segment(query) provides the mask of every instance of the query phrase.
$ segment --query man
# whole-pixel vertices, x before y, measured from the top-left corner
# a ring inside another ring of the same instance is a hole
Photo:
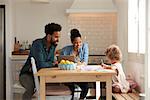
[[[42,68],[49,68],[55,66],[56,63],[54,61],[54,55],[55,49],[59,41],[60,34],[61,28],[62,27],[58,24],[54,23],[50,23],[45,26],[45,31],[46,35],[45,37],[40,39],[35,39],[37,40],[33,41],[29,56],[25,64],[21,70],[19,80],[21,84],[26,90],[24,94],[23,95],[23,100],[31,100],[32,96],[33,95],[35,91],[34,90],[35,87],[33,75],[32,71],[30,58],[33,57],[35,58],[36,64],[38,70]]]

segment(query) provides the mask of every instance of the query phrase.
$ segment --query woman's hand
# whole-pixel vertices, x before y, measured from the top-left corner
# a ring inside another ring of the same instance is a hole
[[[76,67],[78,71],[79,69],[80,71],[81,67],[85,67],[86,65],[86,63],[84,62],[79,62],[77,63],[77,67]]]

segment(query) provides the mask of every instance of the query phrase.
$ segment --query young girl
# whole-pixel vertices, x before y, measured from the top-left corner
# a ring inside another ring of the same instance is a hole
[[[129,90],[129,85],[128,81],[127,81],[124,73],[123,70],[121,63],[120,63],[122,55],[121,51],[118,46],[114,45],[112,45],[108,47],[105,52],[106,56],[111,64],[111,66],[110,66],[103,64],[102,65],[103,68],[107,69],[111,69],[116,71],[116,76],[115,74],[112,78],[112,84],[113,82],[112,87],[112,91],[115,92],[120,93],[118,92],[127,93]]]

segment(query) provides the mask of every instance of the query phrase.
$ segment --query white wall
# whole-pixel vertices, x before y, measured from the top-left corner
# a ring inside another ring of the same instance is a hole
[[[55,22],[61,25],[62,25],[62,32],[60,32],[64,35],[60,35],[63,37],[64,36],[68,37],[68,33],[65,33],[68,31],[67,21],[68,14],[65,13],[65,10],[71,6],[73,0],[50,0],[50,2],[48,3],[39,3],[31,2],[31,0],[16,0],[16,2],[14,6],[15,10],[15,25],[15,33],[14,33],[17,38],[21,42],[24,40],[28,40],[31,44],[33,40],[37,38],[41,38],[41,37],[45,36],[44,30],[44,26],[48,23]],[[63,41],[60,37],[60,42],[63,43]],[[69,39],[66,39],[69,41],[66,41],[70,43]]]
[[[13,14],[13,9],[12,4],[13,0],[7,0],[6,7],[6,94],[7,94],[6,98],[7,100],[11,100],[13,95],[12,96],[11,90],[12,92],[12,81],[11,66],[10,60],[11,52],[13,47],[12,43],[12,39],[14,30],[13,25],[14,21],[13,23],[13,16],[12,12]]]
[[[149,68],[150,64],[150,1],[148,0],[146,0],[147,4],[146,7],[147,5],[146,10],[147,10],[146,13],[146,21],[147,19],[146,23],[147,21],[146,26],[146,30],[147,28],[146,33],[147,33],[146,36],[146,42],[147,40],[146,47],[146,51],[145,64],[146,68],[145,69],[145,81],[146,79],[145,84],[145,92],[146,96],[145,100],[148,100],[150,97],[150,66]]]
[[[141,92],[145,92],[144,91],[145,78],[144,73],[145,75],[144,70],[145,69],[144,66],[145,68],[144,55],[142,54],[137,54],[129,53],[128,56],[128,60],[126,64],[127,68],[126,66],[127,70],[127,74],[131,76],[135,81],[136,79],[136,81],[139,85],[140,86],[139,89]]]
[[[123,65],[125,65],[125,64],[127,60],[127,46],[128,48],[127,43],[129,42],[127,42],[128,40],[127,33],[128,35],[127,31],[128,33],[127,29],[128,25],[127,27],[128,23],[128,17],[127,19],[128,13],[128,3],[127,1],[129,0],[115,0],[116,6],[117,6],[118,14],[118,22],[117,29],[118,27],[117,36],[117,42],[119,46],[120,47],[123,54]],[[125,72],[126,70],[126,69],[124,66]]]

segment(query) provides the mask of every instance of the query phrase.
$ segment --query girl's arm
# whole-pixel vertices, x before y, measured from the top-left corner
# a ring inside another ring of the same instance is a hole
[[[109,65],[107,65],[103,63],[100,65],[105,69],[111,69],[113,68]]]
[[[117,68],[114,66],[107,65],[103,63],[101,66],[105,69],[109,69],[114,70],[117,74],[118,77],[118,73],[119,73]]]

